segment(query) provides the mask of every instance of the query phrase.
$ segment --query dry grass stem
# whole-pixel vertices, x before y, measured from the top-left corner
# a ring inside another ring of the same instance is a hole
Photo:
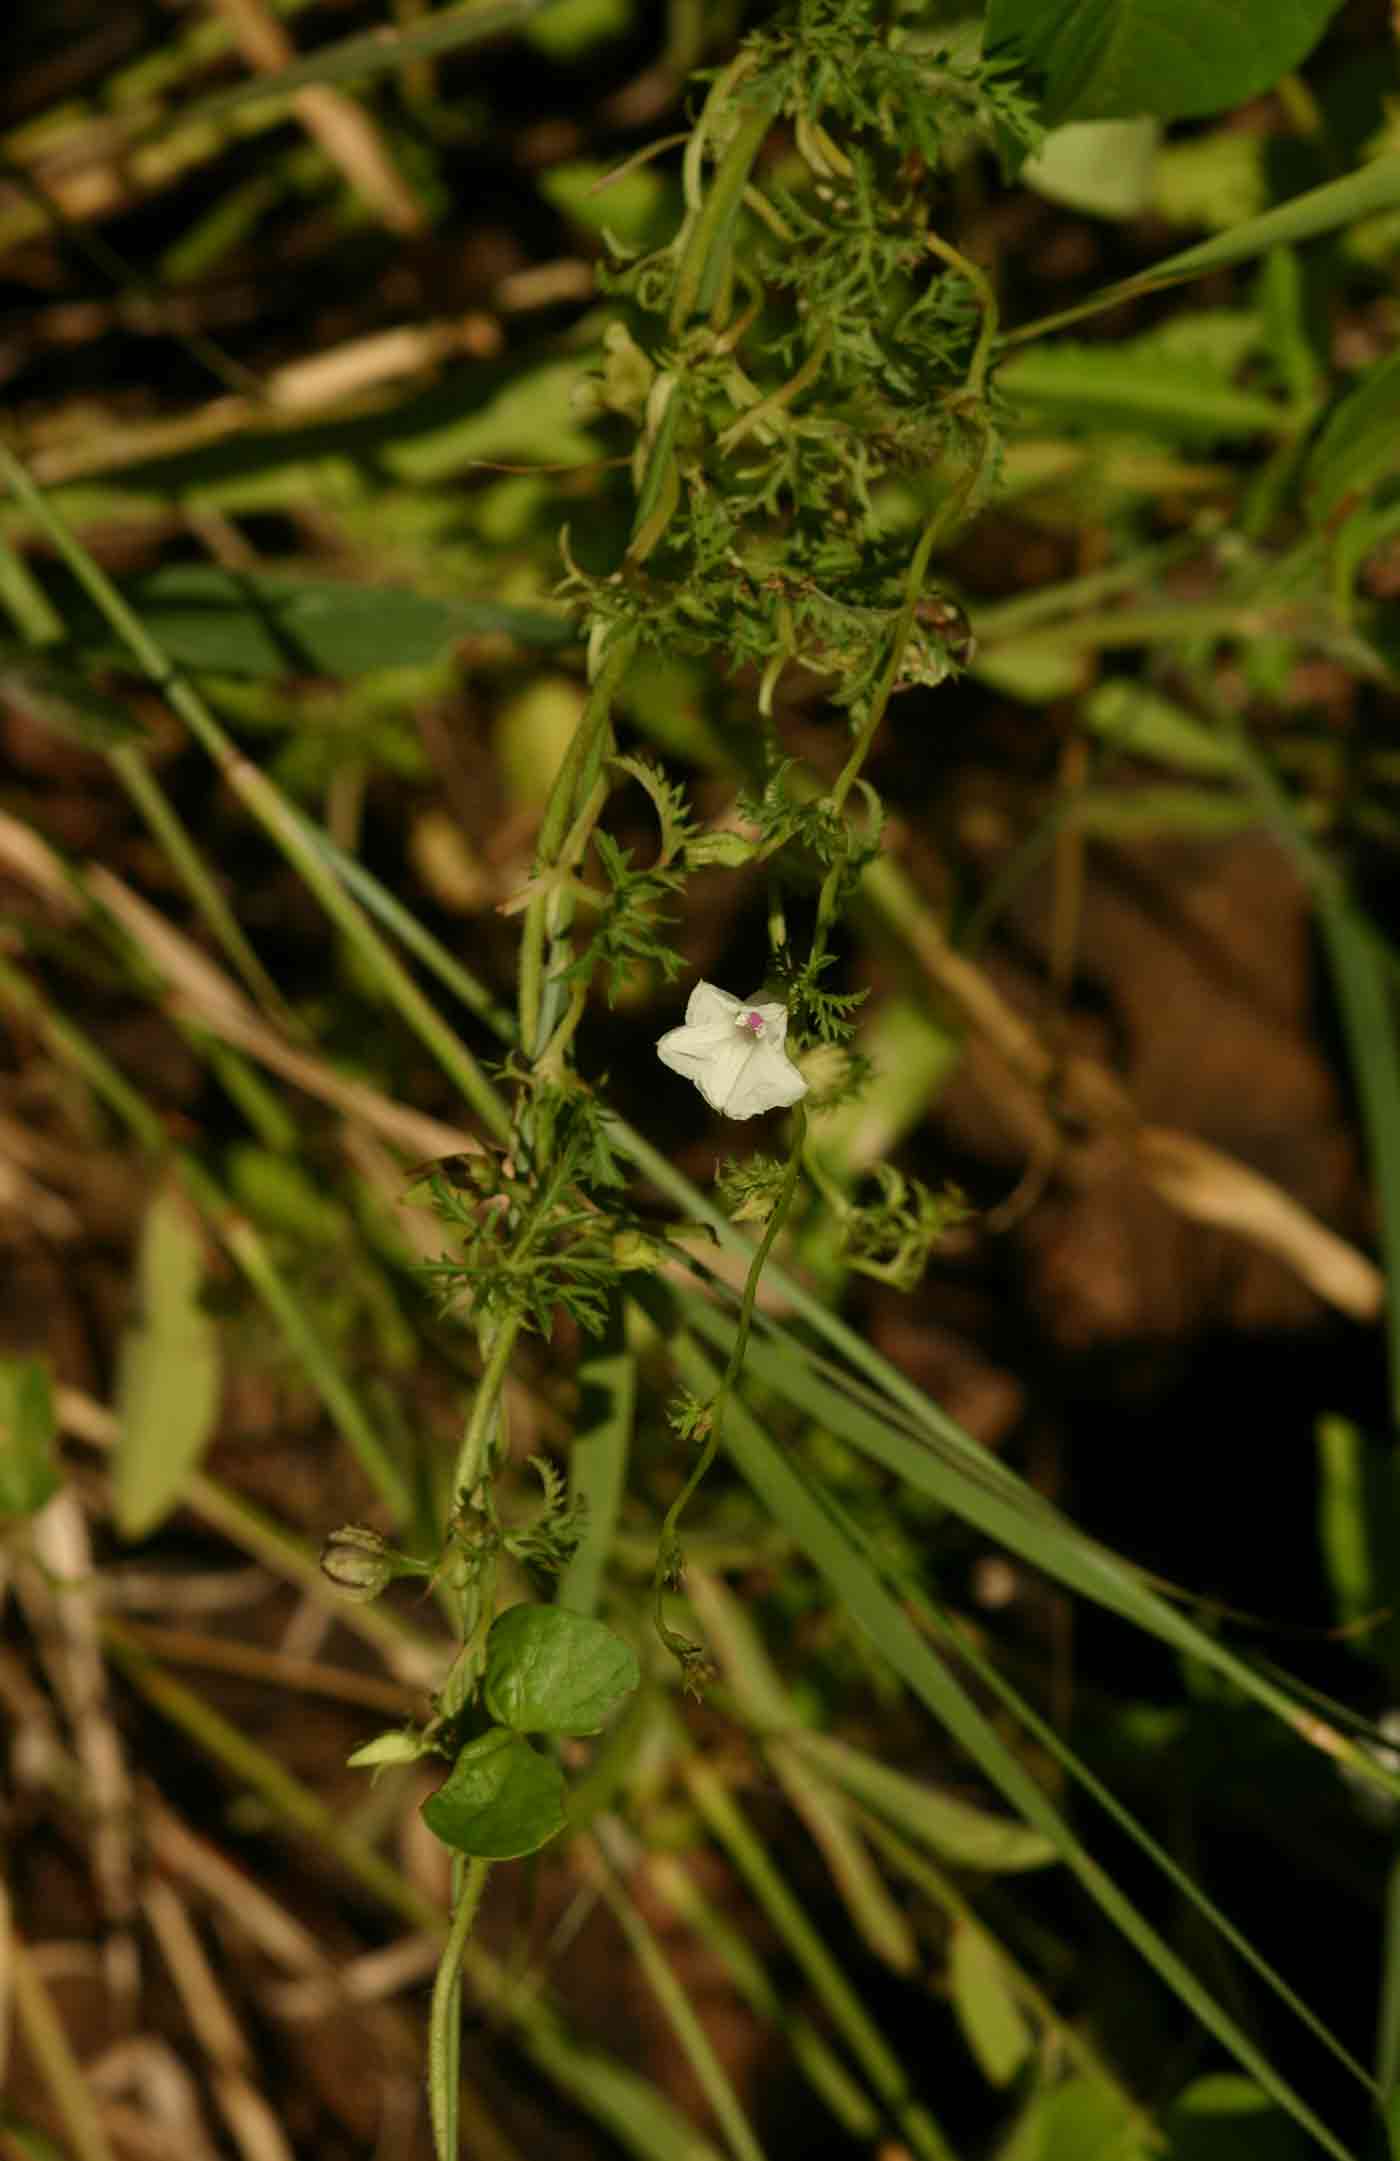
[[[373,121],[358,103],[328,85],[310,85],[291,93],[291,105],[302,125],[391,230],[407,235],[421,232],[427,224],[423,208],[392,160]],[[246,59],[261,72],[273,73],[295,61],[295,48],[279,22],[259,0],[209,0],[212,7],[223,16]]]

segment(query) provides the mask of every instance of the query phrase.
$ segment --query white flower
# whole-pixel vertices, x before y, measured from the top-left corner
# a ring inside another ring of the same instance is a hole
[[[662,1063],[694,1082],[711,1108],[733,1119],[745,1119],[780,1106],[792,1105],[807,1093],[808,1085],[784,1050],[788,1016],[784,1004],[742,1001],[708,982],[700,982],[690,994],[684,1024],[666,1033],[657,1044]]]

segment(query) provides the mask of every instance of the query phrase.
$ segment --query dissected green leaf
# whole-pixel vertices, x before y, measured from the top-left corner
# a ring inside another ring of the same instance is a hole
[[[986,2078],[995,2085],[1008,2084],[1027,2057],[1033,2040],[1029,2027],[1006,1981],[1005,1971],[994,1947],[981,1929],[961,1922],[954,1928],[949,1957],[948,1981],[953,2005],[969,2044]]]
[[[624,1698],[639,1685],[640,1671],[636,1653],[609,1628],[595,1619],[552,1606],[520,1603],[499,1614],[488,1635],[483,1695],[491,1715],[515,1731],[576,1735],[595,1734]]]
[[[422,1806],[421,1813],[430,1830],[447,1846],[476,1858],[510,1859],[532,1852],[547,1843],[563,1827],[565,1783],[558,1765],[535,1751],[521,1734],[494,1727],[464,1747],[443,1785]]]
[[[1169,120],[1225,110],[1267,90],[1307,55],[1336,11],[1337,0],[1129,0],[989,0],[985,38],[988,54],[1014,57],[1040,84],[1044,116],[1050,123],[1151,114]]]
[[[205,1240],[191,1207],[177,1187],[168,1183],[158,1191],[145,1216],[138,1257],[138,1317],[124,1339],[118,1370],[117,1397],[119,1428],[114,1461],[115,1511],[119,1531],[127,1538],[144,1537],[177,1503],[214,1430],[219,1401],[220,1373],[217,1329],[199,1302],[205,1267]]]
[[[54,1452],[56,1425],[49,1375],[45,1366],[34,1358],[0,1358],[0,1518],[29,1516],[38,1512],[59,1488],[60,1480]]]

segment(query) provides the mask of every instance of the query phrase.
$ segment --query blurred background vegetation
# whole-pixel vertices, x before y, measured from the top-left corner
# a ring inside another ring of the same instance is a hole
[[[1008,354],[997,379],[1007,441],[997,491],[936,567],[974,639],[965,673],[894,700],[868,769],[890,817],[839,957],[872,1084],[813,1127],[814,1199],[797,1213],[763,1310],[817,1344],[800,1291],[833,1314],[930,1404],[1086,1534],[1063,1565],[895,1460],[890,1387],[800,1393],[756,1352],[743,1401],[869,1566],[862,1611],[755,1466],[716,1473],[689,1523],[687,1592],[718,1677],[696,1706],[658,1653],[620,1739],[564,1745],[580,1793],[570,1839],[493,1877],[467,1974],[461,2134],[473,2157],[996,2155],[1007,2161],[1380,2155],[1400,2057],[1393,1780],[1364,1778],[1397,1697],[1392,1241],[1400,1240],[1400,1085],[1391,943],[1400,823],[1400,531],[1393,455],[1307,464],[1329,415],[1395,351],[1400,210],[1374,207],[1313,243],[1221,266]],[[627,433],[586,394],[613,319],[596,267],[674,233],[697,85],[772,8],[733,1],[29,0],[8,23],[0,157],[0,356],[9,498],[0,504],[0,1345],[6,1938],[5,2157],[420,2156],[424,2012],[448,1897],[446,1858],[420,1825],[421,1765],[370,1783],[344,1759],[384,1724],[422,1715],[452,1650],[430,1600],[347,1607],[316,1569],[320,1540],[352,1518],[403,1531],[440,1502],[479,1365],[471,1333],[427,1295],[420,1268],[443,1248],[414,1167],[501,1138],[491,1077],[511,1038],[520,885],[588,684],[560,549],[595,574],[621,558],[635,507]],[[1382,0],[1347,0],[1302,68],[1235,110],[1062,129],[1014,183],[970,136],[940,184],[938,226],[989,278],[1013,330],[1399,150],[1395,22]],[[641,1643],[658,1524],[687,1467],[665,1415],[669,1277],[618,1335],[528,1338],[508,1382],[507,1514],[535,1506],[534,1455],[589,1478],[607,1534],[587,1596]],[[689,988],[641,965],[580,1026],[579,1070],[654,1153],[630,1163],[642,1228],[680,1212],[693,1256],[728,1281],[699,1215],[726,1138],[653,1055]],[[617,692],[618,740],[681,777],[707,834],[736,832],[756,764],[758,670],[651,652]],[[895,1619],[934,1642],[951,1624],[976,1712],[1192,1980],[1176,1993],[1046,1829],[1017,1821],[890,1663]],[[688,886],[677,939],[693,974],[744,990],[765,965],[766,882],[718,847]],[[967,1199],[925,1274],[841,1246],[832,1220],[886,1166]],[[773,697],[782,752],[829,785],[849,743],[822,676],[792,668]],[[1190,1632],[1065,1584],[1109,1548]],[[647,861],[656,823],[640,787],[618,797],[611,831]],[[1248,2075],[1189,2001],[1199,1981],[1259,2058]],[[346,913],[346,894],[405,959],[397,988]],[[702,1386],[703,1301],[685,1320],[686,1385]]]

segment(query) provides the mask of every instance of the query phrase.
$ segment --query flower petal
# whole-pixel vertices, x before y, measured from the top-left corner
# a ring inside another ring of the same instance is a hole
[[[685,1018],[687,1026],[703,1026],[720,1022],[732,1024],[734,1017],[741,1009],[742,1000],[714,985],[702,980],[694,988],[688,1001]]]
[[[808,1084],[779,1045],[769,1040],[754,1044],[724,1108],[730,1118],[744,1119],[799,1101],[808,1091]]]
[[[695,987],[687,1004],[685,1024],[667,1032],[656,1045],[662,1063],[696,1084],[711,1109],[740,1120],[796,1102],[808,1092],[808,1084],[784,1051],[788,1014],[782,1003],[742,1000],[704,981]],[[753,1015],[763,1023],[757,1036],[747,1023]]]
[[[683,1025],[671,1030],[658,1041],[657,1052],[664,1064],[698,1084],[700,1073],[733,1042],[740,1041],[731,1018],[701,1026]]]

